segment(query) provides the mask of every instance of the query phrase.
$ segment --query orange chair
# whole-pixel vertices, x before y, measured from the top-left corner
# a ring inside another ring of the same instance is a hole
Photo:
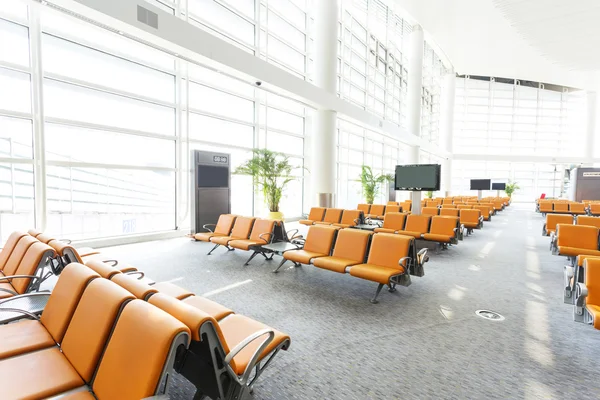
[[[337,223],[339,223],[341,219],[343,211],[345,211],[343,209],[333,208],[328,208],[326,211],[322,221],[314,221],[314,224],[319,225],[319,224],[324,225],[331,225]]]
[[[309,214],[305,220],[300,220],[299,223],[305,225],[312,225],[317,221],[322,221],[324,217],[326,210],[326,208],[318,207],[312,207]]]
[[[359,224],[363,217],[363,212],[359,210],[344,210],[342,214],[341,222],[332,224],[334,226],[342,228],[347,228],[355,226]]]
[[[444,250],[450,244],[457,244],[460,237],[461,230],[460,228],[459,217],[432,216],[431,225],[429,233],[425,233],[422,237],[424,240],[437,242],[441,244]]]
[[[440,209],[440,216],[448,216],[459,217],[459,214],[460,210],[456,208],[444,208]]]
[[[283,259],[279,265],[273,272],[277,272],[286,261],[292,261],[297,268],[302,264],[310,264],[312,259],[319,257],[324,257],[329,256],[336,236],[337,230],[324,226],[313,226],[309,228],[304,246],[302,249],[287,251],[283,253]]]
[[[569,214],[546,214],[546,221],[543,227],[543,236],[549,236],[556,231],[556,224],[573,224],[573,216]]]
[[[208,253],[209,256],[214,250],[220,246],[225,246],[229,251],[234,250],[229,247],[229,242],[236,240],[244,240],[248,239],[256,218],[246,217],[237,217],[230,235],[228,236],[218,236],[210,238],[210,242],[214,243],[215,245]]]
[[[439,213],[439,209],[436,207],[424,207],[423,209],[422,207],[421,213],[424,215],[428,215],[437,216]]]
[[[371,232],[354,229],[341,229],[338,234],[332,256],[314,258],[312,264],[317,267],[340,273],[347,273],[346,269],[353,265],[364,263],[369,243],[372,235]]]
[[[383,226],[379,228],[375,228],[374,232],[379,233],[396,233],[404,228],[405,221],[408,214],[402,213],[387,213],[385,216]]]
[[[195,240],[200,241],[209,242],[212,237],[219,236],[228,236],[230,233],[236,218],[236,216],[228,214],[221,214],[216,225],[212,224],[206,224],[202,227],[208,231],[208,232],[195,233],[194,238]],[[213,231],[210,230],[209,226],[215,226],[215,230]]]
[[[417,239],[422,238],[423,234],[428,233],[431,219],[431,215],[408,215],[406,221],[406,225],[404,229],[396,232],[401,235],[411,236]]]
[[[374,219],[383,219],[385,212],[386,205],[371,205],[370,212],[366,216],[367,218]]]

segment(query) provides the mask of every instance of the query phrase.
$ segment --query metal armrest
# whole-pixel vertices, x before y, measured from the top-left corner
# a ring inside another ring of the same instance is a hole
[[[72,240],[68,239],[60,239],[59,241],[63,242],[67,244],[71,244],[72,242]]]
[[[288,231],[287,230],[286,235],[289,240],[292,240],[295,236],[295,235],[299,233],[299,230],[297,229],[292,229]],[[294,234],[290,236],[290,232],[294,232]]]
[[[272,233],[268,232],[265,232],[259,235],[259,239],[263,240],[267,245],[271,240]],[[269,239],[268,241],[265,239],[261,237],[265,235],[269,235]]]
[[[12,276],[8,276],[0,277],[0,282],[7,280],[10,281],[11,279],[22,278],[26,278],[37,279],[37,280],[41,279],[41,277],[36,275],[10,275]]]
[[[405,267],[402,263],[406,260],[410,260],[412,258],[410,257],[402,257],[400,260],[399,258],[398,265],[406,269],[408,268],[408,261],[407,264]]]
[[[10,312],[23,314],[36,320],[40,320],[40,317],[28,311],[23,310],[15,308],[0,308],[0,313],[5,312]]]
[[[170,396],[167,394],[163,394],[161,395],[157,395],[149,397],[144,398],[141,400],[170,400]]]
[[[127,272],[126,275],[131,275],[129,276],[137,275],[141,275],[136,279],[140,280],[144,278],[145,277],[145,273],[141,271],[130,271],[132,272]]]
[[[428,249],[426,248],[422,248],[417,254],[417,260],[419,264],[423,264],[428,261],[427,255]]]
[[[119,263],[118,260],[110,259],[108,260],[104,260],[101,262],[106,263],[112,266],[112,267],[116,267],[118,264]]]
[[[216,227],[216,224],[205,224],[201,227],[204,229],[212,233],[214,233],[214,231],[209,228],[208,227],[208,226],[212,226]]]
[[[245,385],[249,378],[256,363],[259,356],[274,338],[274,331],[270,329],[263,329],[249,336],[241,342],[226,355],[224,362],[229,366],[234,357],[247,346],[252,342],[264,335],[268,335],[254,353],[251,358],[243,374],[238,379],[241,383]]]
[[[576,286],[576,295],[575,299],[577,308],[578,307],[584,307],[585,305],[585,300],[588,294],[588,290],[585,284],[583,283],[577,283]]]
[[[22,294],[18,294],[18,295],[13,297],[1,300],[0,301],[0,307],[2,304],[9,303],[7,302],[18,300],[27,297],[50,296],[52,292],[48,291],[42,291],[40,292],[35,292]]]

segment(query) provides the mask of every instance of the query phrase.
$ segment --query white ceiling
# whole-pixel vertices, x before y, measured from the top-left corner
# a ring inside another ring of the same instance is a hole
[[[594,50],[600,47],[600,6],[600,2],[595,0],[396,0],[425,30],[452,62],[457,73],[522,79],[595,90],[597,86],[597,73],[600,69],[600,52]]]

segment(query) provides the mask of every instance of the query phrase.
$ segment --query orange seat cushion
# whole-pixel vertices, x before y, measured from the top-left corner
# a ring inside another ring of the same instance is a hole
[[[600,256],[600,251],[594,250],[585,249],[570,247],[563,246],[559,246],[558,248],[559,250],[559,254],[562,255],[575,257],[581,255],[587,255]]]
[[[312,220],[300,220],[299,223],[305,225],[313,225],[314,221]]]
[[[448,243],[451,241],[452,237],[450,236],[438,234],[431,234],[427,233],[423,235],[423,239],[430,241]]]
[[[96,398],[88,391],[78,391],[80,392],[71,393],[71,394],[60,397],[61,400],[96,400]]]
[[[401,267],[395,268],[386,267],[370,264],[361,264],[350,267],[350,274],[353,276],[364,279],[384,284],[388,284],[392,276],[403,274],[405,269]]]
[[[200,241],[209,242],[212,237],[223,236],[227,236],[224,234],[218,234],[211,232],[202,232],[200,233],[196,233],[194,236],[194,238],[198,241]]]
[[[600,258],[600,256],[590,255],[578,255],[577,258],[577,265],[581,267],[586,259],[591,258]]]
[[[586,308],[593,318],[593,322],[594,328],[600,330],[600,306],[594,305],[586,305]]]
[[[238,249],[248,251],[250,247],[251,246],[268,244],[264,241],[260,241],[243,239],[244,240],[234,240],[230,242],[229,241],[229,246]]]
[[[33,320],[24,320],[17,323],[9,324],[0,326],[0,359],[2,359],[44,348],[50,347],[56,344],[51,336],[44,326],[39,321]]]
[[[241,315],[235,314],[218,323],[229,348],[233,349],[247,337],[263,329],[273,329],[262,323]],[[263,337],[253,341],[236,355],[233,360],[235,364],[233,370],[239,375],[243,374],[254,353],[262,342]],[[274,330],[275,335],[273,339],[258,357],[258,362],[267,356],[276,348],[285,341],[290,339],[289,336],[281,332]],[[268,337],[265,334],[264,338]]]
[[[237,240],[244,240],[248,238],[239,237],[227,236],[221,236],[217,237],[212,237],[210,240],[211,243],[227,246],[230,241]]]
[[[382,228],[375,228],[374,232],[377,233],[389,233],[394,234],[396,231],[394,229]]]
[[[479,227],[479,223],[464,222],[466,223],[462,223],[466,228],[475,229]]]
[[[49,397],[81,386],[85,383],[70,363],[57,347],[47,349],[30,353],[0,361],[0,386],[3,399],[39,399]]]
[[[359,263],[353,260],[336,257],[328,256],[330,257],[321,257],[317,258],[313,261],[313,265],[317,267],[340,273],[346,273],[346,267]]]
[[[420,239],[422,235],[422,233],[421,232],[417,232],[405,231],[401,230],[396,232],[398,233],[398,234],[407,236],[411,236],[415,238]]]
[[[196,308],[208,314],[217,320],[221,320],[227,316],[233,314],[233,311],[225,307],[220,304],[201,296],[191,296],[181,301],[187,304]]]
[[[0,282],[0,289],[3,289],[8,290],[12,292],[15,292],[15,288],[9,283],[5,282]],[[14,294],[1,290],[0,293],[0,299],[2,299],[14,296]]]
[[[309,264],[311,259],[318,257],[322,257],[329,256],[326,254],[322,254],[314,252],[303,250],[293,250],[287,251],[283,254],[284,259],[303,264]]]

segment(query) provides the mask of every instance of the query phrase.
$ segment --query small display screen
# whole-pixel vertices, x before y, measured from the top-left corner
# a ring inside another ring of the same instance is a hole
[[[473,179],[471,180],[470,181],[470,190],[490,190],[491,184],[491,180],[489,179]]]
[[[505,190],[506,188],[506,183],[492,183],[492,190]]]
[[[198,165],[197,167],[198,187],[221,187],[225,188],[229,187],[229,167],[214,166]]]

